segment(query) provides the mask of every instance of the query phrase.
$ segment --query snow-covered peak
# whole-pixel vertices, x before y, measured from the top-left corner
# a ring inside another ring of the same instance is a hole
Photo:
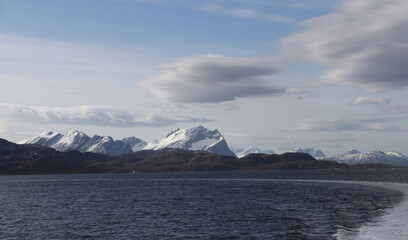
[[[81,147],[88,142],[91,138],[87,135],[81,131],[75,130],[67,132],[56,144],[55,143],[52,147],[59,151],[80,150]]]
[[[84,137],[82,136],[87,136],[85,133],[79,130],[72,130],[68,132],[64,135],[67,136],[79,136]]]
[[[143,149],[150,149],[157,150],[165,148],[175,148],[187,150],[200,150],[209,151],[218,154],[230,156],[235,156],[235,154],[231,152],[225,140],[218,130],[210,130],[202,126],[197,126],[197,127],[185,129],[177,129],[173,131],[166,135],[166,137],[159,141],[150,143]]]
[[[291,151],[293,152],[297,152],[306,153],[316,158],[323,157],[325,157],[325,155],[321,150],[314,148],[307,148],[303,149],[299,147],[298,147]]]
[[[178,148],[188,150],[203,150],[220,141],[225,140],[217,130],[210,131],[212,130],[207,129],[202,126],[192,128],[184,129],[178,129],[167,134],[165,138],[157,142],[153,149],[155,150],[165,148]],[[149,144],[150,146],[154,144]]]
[[[100,136],[96,135],[91,138],[91,139],[81,146],[79,150],[83,152],[92,152],[111,155],[116,155],[125,154],[133,152],[130,146],[126,143],[122,141],[118,140],[115,141],[112,137],[108,136]]]
[[[50,131],[46,130],[48,131],[43,132],[37,136],[32,138],[20,141],[19,144],[36,144],[46,146],[51,146],[60,140],[63,136],[63,135],[57,132],[53,133],[55,132]]]

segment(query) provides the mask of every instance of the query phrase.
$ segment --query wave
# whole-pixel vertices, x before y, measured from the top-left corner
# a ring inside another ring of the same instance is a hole
[[[314,180],[306,179],[308,180],[296,179],[280,179],[280,181],[289,181],[312,182],[327,182],[347,184],[355,184],[386,188],[399,191],[403,193],[403,199],[394,207],[388,210],[387,213],[379,217],[374,221],[365,223],[363,226],[357,229],[346,229],[339,226],[338,232],[333,236],[338,240],[385,240],[408,239],[408,183],[379,182],[357,181],[326,180]]]
[[[344,229],[339,229],[335,237],[339,240],[387,240],[404,239],[408,239],[408,184],[404,183],[371,182],[348,182],[353,183],[373,186],[387,188],[399,191],[404,194],[403,200],[393,208],[389,210],[387,214],[381,216],[373,222],[369,222],[365,224],[360,228],[353,231],[352,232]],[[347,181],[343,182],[347,184]]]

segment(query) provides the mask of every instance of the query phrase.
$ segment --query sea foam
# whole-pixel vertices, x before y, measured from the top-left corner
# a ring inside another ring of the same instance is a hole
[[[351,232],[346,231],[341,229],[336,236],[338,240],[387,240],[404,239],[408,239],[408,184],[404,183],[395,183],[373,182],[356,182],[354,183],[374,186],[387,188],[399,191],[404,194],[404,198],[398,205],[393,208],[389,210],[387,214],[383,215],[374,221],[367,223],[360,228],[355,231]]]

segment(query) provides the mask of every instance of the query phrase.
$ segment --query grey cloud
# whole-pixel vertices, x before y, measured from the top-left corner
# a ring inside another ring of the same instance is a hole
[[[172,63],[160,65],[164,71],[160,74],[148,77],[140,81],[140,85],[162,99],[177,102],[202,103],[213,103],[231,101],[237,98],[253,97],[277,95],[285,93],[285,89],[271,85],[263,78],[282,70],[267,58],[231,58],[212,55],[204,55],[202,56],[190,57],[179,59]]]
[[[390,104],[391,102],[392,101],[388,98],[382,98],[364,97],[358,97],[350,104],[355,105],[379,105]]]
[[[10,117],[11,121],[17,121],[41,124],[70,125],[70,124],[119,127],[160,126],[169,125],[180,122],[207,122],[211,120],[203,118],[197,118],[185,116],[174,115],[170,116],[166,116],[153,112],[147,112],[131,110],[117,107],[97,106],[56,107],[31,106],[11,104],[6,104],[2,103],[0,106],[0,112],[3,117]]]
[[[387,1],[379,0],[345,0],[334,13],[311,19],[304,22],[304,30],[281,40],[281,56],[287,60],[306,60],[329,66],[328,70],[320,79],[320,84],[351,85],[359,87],[367,91],[384,91],[397,89],[408,86],[408,68],[406,67],[408,60],[408,1],[402,0],[391,0]]]
[[[326,120],[318,119],[309,119],[298,122],[297,126],[292,130],[299,131],[322,131],[333,132],[356,131],[374,131],[385,132],[404,131],[408,131],[408,128],[391,125],[390,122],[400,120],[400,118],[363,118],[355,117],[357,118],[333,119]]]

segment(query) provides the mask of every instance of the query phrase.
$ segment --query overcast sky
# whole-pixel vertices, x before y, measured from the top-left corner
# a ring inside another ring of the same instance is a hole
[[[362,151],[374,150],[408,152],[408,1],[404,0],[138,0],[77,0],[68,1],[46,0],[0,0],[0,137],[15,141],[29,138],[46,130],[64,133],[74,129],[81,130],[90,135],[109,135],[117,139],[133,136],[149,141],[162,138],[172,130],[200,125],[219,130],[231,146],[238,147],[255,146],[281,153],[297,147],[316,147],[328,154],[342,153],[352,148]]]

